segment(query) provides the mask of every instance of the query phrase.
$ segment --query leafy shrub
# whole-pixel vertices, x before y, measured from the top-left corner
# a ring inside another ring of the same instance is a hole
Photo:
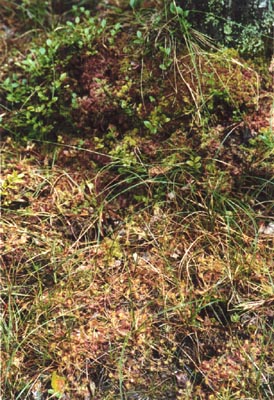
[[[7,75],[0,87],[0,93],[5,111],[2,123],[3,128],[17,137],[24,137],[40,139],[59,130],[61,126],[70,128],[73,124],[71,110],[77,106],[73,79],[69,76],[72,59],[79,50],[83,48],[91,53],[95,52],[94,42],[96,37],[102,33],[106,25],[106,19],[99,22],[91,16],[89,11],[75,6],[74,11],[76,15],[74,19],[45,35],[42,44],[37,38],[25,55],[15,53],[17,71]]]
[[[134,9],[134,16],[129,9],[123,23],[112,17],[108,25],[105,17],[100,20],[92,17],[90,11],[82,7],[73,6],[69,20],[43,35],[42,41],[38,36],[24,56],[18,52],[14,56],[16,68],[12,73],[8,73],[0,86],[0,95],[3,99],[2,127],[17,137],[40,138],[61,134],[63,130],[93,134],[94,130],[103,134],[109,129],[109,121],[122,135],[131,130],[133,126],[146,135],[162,134],[166,136],[178,128],[183,118],[185,124],[197,123],[202,126],[210,120],[214,123],[225,115],[229,121],[241,118],[247,109],[252,109],[256,104],[258,92],[258,82],[256,73],[237,60],[238,52],[224,50],[212,52],[212,46],[207,37],[192,27],[191,12],[179,6],[173,1],[166,1],[163,9],[138,9],[139,3],[130,4]],[[127,24],[127,18],[134,18],[134,24]],[[123,49],[123,54],[118,53],[116,49]]]

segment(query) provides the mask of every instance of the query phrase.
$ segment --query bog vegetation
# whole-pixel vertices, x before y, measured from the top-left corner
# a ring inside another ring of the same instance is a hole
[[[273,272],[273,124],[272,91],[273,63],[270,58],[272,9],[266,9],[255,22],[245,25],[221,18],[223,1],[211,0],[207,10],[193,10],[193,2],[157,1],[44,1],[2,1],[1,22],[0,120],[2,161],[1,196],[2,211],[1,242],[2,281],[1,358],[2,369],[1,399],[6,400],[82,399],[86,400],[197,399],[273,399],[273,311],[274,295]],[[207,33],[215,32],[214,41]]]

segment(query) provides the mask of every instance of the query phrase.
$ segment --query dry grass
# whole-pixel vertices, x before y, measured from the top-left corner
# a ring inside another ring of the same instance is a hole
[[[170,186],[166,186],[166,201],[152,202],[142,207],[134,201],[123,208],[123,199],[130,196],[130,190],[108,202],[103,198],[104,187],[97,191],[98,179],[105,179],[105,186],[110,186],[115,176],[110,172],[106,179],[105,173],[87,168],[86,161],[74,148],[73,156],[62,146],[55,149],[55,157],[51,160],[39,145],[26,149],[7,140],[2,143],[3,181],[9,182],[3,200],[1,253],[2,257],[2,399],[46,399],[57,397],[64,399],[135,399],[139,398],[160,399],[238,399],[243,398],[270,399],[273,395],[271,362],[272,341],[273,267],[271,258],[272,238],[268,236],[258,236],[255,214],[248,208],[234,202],[234,213],[224,212],[211,200],[196,193],[192,183],[181,191],[173,182],[174,194],[170,194]],[[59,393],[51,394],[52,374],[57,372],[60,378]],[[153,179],[147,179],[148,195],[153,191]]]

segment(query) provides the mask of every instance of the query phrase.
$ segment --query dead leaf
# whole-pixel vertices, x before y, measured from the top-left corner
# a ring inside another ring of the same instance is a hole
[[[54,392],[54,393],[63,394],[65,390],[66,386],[66,378],[58,375],[56,371],[53,371],[51,381],[51,386]]]

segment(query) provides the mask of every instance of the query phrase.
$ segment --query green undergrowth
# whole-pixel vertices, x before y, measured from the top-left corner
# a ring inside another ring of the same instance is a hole
[[[188,20],[188,12],[170,2],[170,7],[151,9],[137,12],[127,11],[122,15],[113,13],[98,16],[83,7],[74,7],[65,20],[44,31],[37,30],[30,45],[27,37],[33,35],[33,30],[27,31],[22,40],[22,49],[11,49],[12,57],[5,57],[0,88],[3,128],[18,139],[40,139],[55,138],[65,132],[93,135],[97,131],[103,134],[104,139],[112,135],[114,142],[121,133],[132,131],[132,125],[140,135],[153,135],[163,132],[167,135],[184,124],[185,128],[198,124],[202,130],[209,125],[215,125],[223,118],[227,118],[227,124],[244,120],[246,114],[258,108],[260,85],[258,72],[238,57],[236,50],[218,50],[206,36],[193,29]]]
[[[61,2],[46,2],[38,6],[24,0],[20,6],[15,2],[5,2],[3,12],[16,23],[18,34],[14,43],[4,38],[7,50],[1,56],[3,60],[0,89],[1,103],[1,201],[2,211],[1,240],[1,293],[2,297],[1,342],[1,396],[2,400],[95,399],[157,400],[162,399],[271,399],[273,395],[273,233],[269,232],[273,218],[273,132],[271,126],[271,110],[270,75],[259,61],[241,59],[236,49],[219,49],[205,36],[193,29],[188,12],[172,2],[137,2],[110,2],[107,7],[82,4],[72,9]]]

